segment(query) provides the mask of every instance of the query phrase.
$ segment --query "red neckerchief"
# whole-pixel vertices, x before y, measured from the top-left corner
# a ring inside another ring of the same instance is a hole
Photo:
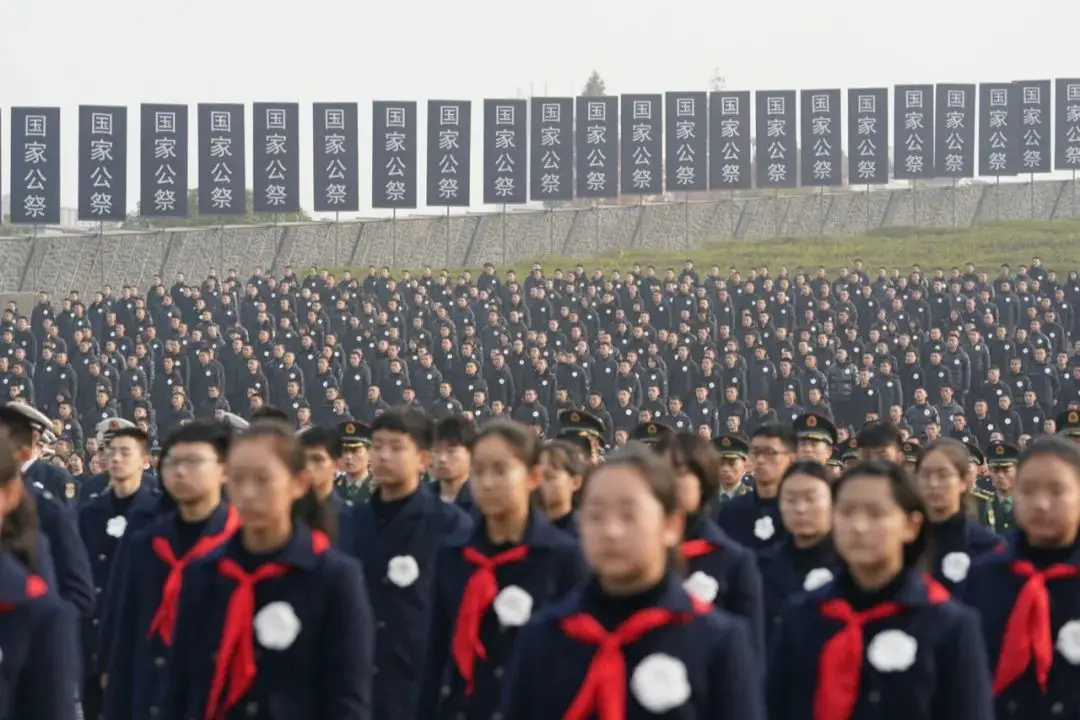
[[[632,614],[610,633],[593,617],[585,612],[561,619],[558,625],[567,637],[586,644],[598,646],[581,686],[561,720],[584,720],[595,717],[599,720],[623,720],[626,716],[626,662],[621,648],[636,641],[652,630],[676,623],[689,622],[694,616],[708,613],[712,609],[711,605],[691,598],[694,614],[661,608],[646,608]]]
[[[476,657],[487,660],[487,653],[480,639],[480,629],[483,616],[498,594],[498,586],[495,574],[495,567],[524,560],[528,554],[528,546],[520,545],[489,558],[470,546],[463,549],[463,556],[466,561],[477,567],[467,582],[461,599],[451,647],[452,656],[458,671],[466,684],[466,698],[472,694],[474,687]]]
[[[223,720],[233,706],[247,693],[254,681],[257,671],[254,644],[255,585],[262,581],[283,576],[290,568],[282,563],[266,563],[249,575],[231,558],[223,558],[216,563],[219,574],[236,582],[229,599],[217,652],[214,672],[204,716],[205,720]],[[321,554],[331,546],[328,538],[321,532],[311,531],[312,549],[315,554]]]
[[[680,552],[685,560],[690,560],[710,553],[717,547],[707,540],[701,539],[683,541],[680,546]]]
[[[813,709],[813,720],[848,720],[857,702],[860,686],[864,648],[864,627],[867,623],[897,615],[907,607],[897,602],[882,603],[864,611],[856,612],[845,599],[831,599],[822,603],[819,610],[823,616],[844,623],[844,627],[824,644],[820,651]],[[950,598],[949,594],[939,583],[928,584],[928,599],[931,604],[941,604]]]
[[[227,510],[227,516],[224,529],[218,533],[201,537],[191,549],[181,558],[177,559],[168,539],[162,535],[152,539],[152,548],[155,554],[170,569],[162,590],[160,603],[153,617],[147,634],[148,638],[158,634],[165,645],[171,647],[184,571],[191,562],[207,555],[231,537],[240,526],[240,518],[235,508],[230,506]]]
[[[48,591],[48,587],[45,581],[40,577],[36,575],[31,575],[27,577],[24,593],[28,599],[35,599],[45,595]],[[13,610],[17,605],[14,603],[0,603],[0,612],[5,612]]]
[[[1044,570],[1037,570],[1031,562],[1023,560],[1013,560],[1008,568],[1014,573],[1027,578],[1016,598],[1007,620],[993,682],[993,693],[997,695],[1022,676],[1033,662],[1036,676],[1041,692],[1045,695],[1054,652],[1051,628],[1050,597],[1046,583],[1051,580],[1080,577],[1080,568],[1067,564],[1055,564]]]

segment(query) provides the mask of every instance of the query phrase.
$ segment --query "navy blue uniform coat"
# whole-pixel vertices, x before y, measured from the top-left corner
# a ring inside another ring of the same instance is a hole
[[[465,684],[450,652],[464,588],[477,568],[463,557],[464,548],[471,547],[490,557],[507,549],[492,549],[482,520],[470,535],[459,535],[447,541],[438,554],[434,592],[433,617],[429,638],[431,650],[426,667],[417,716],[418,720],[455,719],[461,713],[468,719],[487,720],[498,710],[505,676],[513,657],[513,648],[521,628],[502,626],[492,606],[483,616],[480,628],[480,639],[487,653],[487,659],[476,658],[473,694],[466,699]],[[565,596],[586,574],[586,569],[575,539],[557,529],[537,510],[532,510],[522,544],[528,547],[527,557],[521,561],[498,566],[495,573],[499,591],[513,585],[522,588],[532,599],[532,612],[536,613],[544,606]]]
[[[896,591],[886,600],[904,605],[902,613],[864,624],[861,677],[856,703],[849,720],[993,720],[989,669],[985,660],[977,613],[952,599],[940,604],[931,601],[925,576],[914,571],[906,571]],[[812,720],[821,652],[825,643],[845,627],[841,622],[822,616],[820,605],[827,600],[842,599],[843,573],[836,579],[816,591],[795,595],[782,610],[782,619],[771,650],[767,688],[770,720]],[[913,663],[904,670],[890,671],[876,669],[867,650],[878,634],[888,630],[899,630],[917,642]]]
[[[794,547],[790,540],[760,553],[757,559],[763,587],[766,647],[771,647],[773,635],[780,624],[782,607],[789,598],[805,591],[815,589],[832,580],[840,571],[841,563],[833,550],[831,541],[827,539],[822,541],[826,546],[811,549],[812,557],[799,557],[804,551]]]
[[[933,559],[932,576],[952,593],[959,592],[974,560],[985,553],[993,551],[1004,544],[1004,539],[987,528],[971,519],[962,512],[952,518],[941,523],[930,524],[933,540]]]
[[[255,584],[255,612],[273,601],[290,604],[300,623],[299,634],[285,650],[272,650],[255,643],[256,676],[252,686],[226,716],[226,720],[253,718],[267,720],[372,720],[372,695],[374,624],[360,565],[332,547],[318,554],[313,547],[312,531],[298,523],[288,543],[267,561],[287,565],[291,570],[282,576]],[[215,670],[215,655],[219,647],[227,606],[237,583],[219,573],[217,564],[220,559],[242,557],[241,538],[239,533],[226,544],[185,571],[175,632],[172,661],[169,665],[163,720],[203,719]]]
[[[46,537],[52,566],[56,576],[57,583],[55,587],[57,594],[72,605],[80,617],[88,618],[93,614],[97,601],[88,553],[80,537],[75,513],[58,500],[52,493],[36,485],[30,484],[30,489],[37,506],[40,532]]]
[[[30,573],[8,553],[0,551],[0,648],[3,652],[0,668],[0,720],[69,720],[75,717],[73,691],[80,679],[77,619],[74,610],[51,591],[40,594],[45,589],[40,578],[30,583]]]
[[[383,528],[378,527],[370,499],[352,508],[342,532],[343,549],[361,561],[376,623],[375,662],[378,672],[378,682],[375,687],[375,716],[381,720],[413,720],[428,646],[435,559],[439,544],[455,534],[468,534],[473,523],[466,513],[454,505],[441,501],[437,495],[422,487],[410,497],[396,516]],[[397,565],[408,564],[407,557],[415,563],[415,577],[390,572],[391,560]]]
[[[771,547],[783,541],[787,534],[781,521],[777,499],[766,500],[759,497],[756,492],[751,492],[719,505],[716,517],[716,523],[725,533],[742,546],[758,551]]]
[[[660,717],[642,707],[629,687],[636,667],[644,658],[661,653],[677,659],[685,666],[691,691],[686,703],[661,716],[666,718],[692,720],[763,720],[762,671],[745,620],[720,610],[698,613],[677,578],[670,574],[658,607],[686,614],[689,621],[656,628],[622,649],[626,667],[626,720],[643,720]],[[556,720],[564,715],[583,684],[597,648],[567,637],[558,624],[562,619],[581,613],[592,614],[585,584],[580,586],[563,600],[542,610],[520,635],[515,660],[504,693],[500,716],[517,720]]]

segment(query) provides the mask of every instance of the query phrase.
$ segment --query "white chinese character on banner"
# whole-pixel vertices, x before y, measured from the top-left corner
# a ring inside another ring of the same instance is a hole
[[[448,200],[456,199],[459,195],[460,190],[458,177],[446,177],[440,178],[437,185],[438,195],[441,199]]]
[[[540,189],[542,194],[549,195],[555,194],[559,192],[561,187],[561,175],[546,173],[541,176],[540,181]]]
[[[459,166],[459,162],[455,156],[451,154],[446,154],[439,160],[439,170],[440,174],[456,174]]]
[[[781,137],[786,136],[786,119],[780,118],[767,119],[766,128],[766,133],[767,137]]]
[[[541,103],[541,122],[546,123],[561,123],[561,105],[558,103]]]
[[[831,145],[826,138],[820,138],[814,142],[813,149],[815,157],[827,157],[831,155],[832,151]]]
[[[652,138],[652,124],[639,123],[632,126],[632,142],[637,144],[651,142]]]
[[[176,112],[155,112],[154,125],[154,130],[155,134],[167,134],[176,132]]]
[[[642,145],[638,145],[633,149],[631,157],[634,165],[649,165],[652,160],[652,154],[649,152],[648,148]]]
[[[685,144],[681,144],[676,153],[676,159],[678,163],[685,165],[694,163],[696,152],[692,146]]]
[[[112,175],[106,167],[102,166],[97,166],[90,172],[90,178],[92,181],[92,186],[96,188],[112,188]]]
[[[641,191],[650,189],[652,185],[652,177],[651,170],[643,168],[635,168],[632,173],[632,189]]]
[[[951,174],[961,174],[964,170],[964,158],[961,154],[955,153],[949,153],[945,156],[943,164],[945,172]]]
[[[493,188],[494,192],[497,197],[512,197],[514,194],[514,178],[505,176],[497,176],[494,181]]]
[[[1008,126],[1008,112],[1003,110],[990,110],[988,117],[988,123],[990,128],[999,128]]]
[[[965,113],[953,111],[945,113],[945,128],[951,130],[961,129],[964,127]]]
[[[915,130],[924,129],[924,113],[920,111],[921,112],[907,112],[904,117],[904,130]]]
[[[232,133],[231,125],[232,115],[231,111],[210,111],[210,132],[217,132]]]
[[[344,180],[346,176],[346,168],[341,160],[337,158],[335,158],[330,161],[326,167],[327,180]]]
[[[675,128],[675,135],[676,139],[681,141],[696,138],[696,122],[693,120],[681,120],[676,123]]]
[[[345,136],[337,134],[333,134],[324,136],[324,154],[329,155],[340,155],[346,153],[346,140]]]
[[[281,160],[277,159],[273,159],[267,166],[265,170],[267,180],[285,180],[286,178],[287,171]]]
[[[438,131],[437,144],[438,149],[442,151],[448,151],[460,148],[459,140],[460,134],[458,130],[448,129],[444,129]]]
[[[232,138],[222,137],[211,137],[210,142],[209,151],[210,157],[232,157]]]
[[[648,100],[635,100],[632,104],[632,120],[651,120],[652,110],[652,102]]]
[[[1080,101],[1080,84],[1071,83],[1066,85],[1066,101]]]
[[[857,135],[877,135],[877,118],[873,117],[859,117],[856,121],[856,131]]]
[[[603,192],[606,188],[606,172],[600,171],[589,171],[586,176],[586,187],[589,192]]]
[[[675,176],[676,184],[680,186],[685,186],[695,184],[696,170],[692,165],[681,165],[676,168]]]
[[[876,143],[870,138],[864,138],[857,144],[858,155],[863,157],[876,155],[877,150]]]
[[[945,141],[946,149],[951,151],[962,152],[964,148],[964,142],[962,137],[956,132],[951,132],[946,136]]]
[[[606,132],[607,128],[604,126],[588,126],[586,129],[586,133],[585,140],[586,144],[592,144],[597,145],[606,143]]]
[[[1067,128],[1066,127],[1064,140],[1069,144],[1080,143],[1080,127],[1072,126]]]
[[[721,115],[727,116],[730,115],[738,115],[740,111],[739,108],[739,97],[735,96],[730,96],[726,97],[721,97]]]
[[[737,119],[730,119],[721,120],[720,129],[720,136],[724,138],[740,137],[740,128],[741,122]]]
[[[907,90],[905,93],[905,107],[910,110],[923,109],[923,90]]]
[[[829,180],[832,178],[832,162],[828,160],[815,160],[813,164],[812,171],[813,178],[820,181]]]
[[[1023,138],[1025,147],[1041,147],[1042,142],[1041,133],[1035,128],[1030,128],[1025,131]]]
[[[176,171],[168,164],[160,165],[155,172],[155,185],[171,185],[175,184]]]
[[[606,122],[606,110],[607,106],[605,102],[591,102],[587,102],[587,120],[591,122]]]
[[[287,191],[285,185],[275,184],[270,184],[265,189],[265,200],[267,205],[274,207],[279,207],[285,205],[287,198]]]
[[[24,162],[28,164],[45,164],[47,161],[45,154],[48,146],[44,143],[36,142],[24,143]]]
[[[111,136],[113,133],[113,115],[110,113],[96,113],[91,113],[90,132],[91,135],[107,135]]]
[[[508,129],[500,129],[495,131],[494,140],[494,147],[501,150],[515,147],[515,130],[506,128]]]
[[[154,157],[159,160],[168,159],[174,159],[178,156],[176,155],[177,141],[175,137],[154,138]]]
[[[513,173],[515,164],[514,159],[509,155],[505,153],[501,153],[495,160],[495,173]]]
[[[876,167],[876,161],[872,160],[860,160],[857,164],[856,174],[858,179],[867,181],[876,179],[877,174]]]
[[[989,170],[996,174],[999,174],[1007,170],[1007,156],[1005,153],[993,152],[987,156],[987,165]]]
[[[219,162],[211,169],[211,179],[213,183],[224,184],[230,184],[233,172],[227,163],[223,162]]]
[[[561,169],[561,159],[556,150],[546,150],[541,160],[541,168],[547,170],[557,170]]]
[[[159,189],[155,191],[153,200],[154,208],[157,212],[162,213],[172,212],[176,210],[176,194],[174,190],[166,189]]]
[[[989,103],[991,107],[1007,107],[1008,103],[1008,96],[1007,89],[1003,88],[992,88],[989,92]]]
[[[459,124],[459,113],[460,107],[457,105],[439,105],[439,124],[443,126],[455,126]]]
[[[345,111],[340,108],[328,108],[324,110],[324,130],[328,131],[333,130],[342,131],[346,131],[345,122]]]
[[[587,156],[588,167],[606,167],[606,156],[602,149],[596,148],[590,151]]]
[[[768,147],[768,158],[774,160],[781,160],[786,159],[786,155],[787,149],[784,143],[773,141]]]
[[[820,95],[811,95],[811,113],[830,113],[830,95],[822,94]]]
[[[724,184],[736,184],[741,182],[741,166],[734,164],[724,164],[721,168],[721,182]]]
[[[773,163],[768,165],[767,170],[767,183],[772,185],[784,183],[786,180],[788,169],[786,163]]]
[[[90,195],[90,214],[99,217],[111,215],[113,207],[112,195],[105,193],[94,193]]]
[[[108,140],[93,140],[90,144],[90,160],[93,162],[109,162],[113,161],[113,142]]]
[[[266,130],[272,130],[287,131],[287,126],[286,111],[282,108],[268,108],[266,111]]]
[[[405,176],[406,167],[403,159],[397,156],[395,156],[390,158],[386,164],[387,176],[390,177],[401,177]]]
[[[515,106],[511,105],[496,105],[494,110],[495,116],[495,125],[515,125]]]
[[[407,194],[407,190],[405,182],[401,181],[389,180],[385,186],[385,199],[390,202],[401,202],[405,201]]]
[[[216,209],[231,209],[233,205],[233,191],[231,187],[216,186],[210,190],[210,196],[211,206]]]
[[[555,127],[540,127],[540,142],[541,146],[549,147],[561,144],[561,128]]]
[[[908,155],[905,159],[904,164],[906,172],[910,175],[919,175],[923,174],[925,166],[924,156],[920,155]]]
[[[831,117],[826,116],[824,117],[811,117],[811,134],[816,136],[823,135],[827,135],[831,133]]]
[[[696,105],[695,98],[689,97],[691,98],[676,98],[676,117],[693,117],[695,114],[695,109]]]
[[[47,211],[45,196],[26,196],[23,202],[24,215],[28,218],[33,219],[39,219],[44,217]]]
[[[384,137],[385,141],[384,146],[386,152],[391,153],[399,153],[405,151],[406,134],[397,132],[386,133]]]
[[[1041,150],[1035,149],[1029,149],[1024,151],[1023,156],[1023,164],[1025,168],[1037,168],[1041,166]]]
[[[387,107],[385,113],[385,124],[387,128],[400,128],[404,129],[406,125],[406,110],[402,107]]]
[[[921,137],[918,133],[913,133],[906,136],[905,141],[905,148],[910,153],[918,153],[923,151],[923,141]]]
[[[766,115],[784,115],[786,111],[786,97],[771,96],[766,98]]]
[[[1027,86],[1023,88],[1022,101],[1025,104],[1041,104],[1041,88],[1038,86]]]
[[[1075,123],[1080,122],[1080,105],[1067,105],[1065,109],[1065,123]]]
[[[28,115],[25,117],[24,128],[26,137],[39,137],[43,138],[47,136],[47,117],[43,115]]]
[[[1070,165],[1076,165],[1080,166],[1080,147],[1072,145],[1065,148],[1065,164]]]
[[[265,152],[269,155],[280,155],[287,154],[287,137],[278,133],[273,135],[268,135],[265,139]]]
[[[346,185],[338,183],[331,183],[326,186],[324,195],[327,205],[342,205],[347,201],[348,195],[348,189]]]
[[[876,113],[876,103],[877,97],[874,95],[857,95],[857,103],[858,113],[867,113],[872,114]]]
[[[966,91],[957,89],[952,90],[948,90],[946,94],[946,104],[947,108],[966,108]]]
[[[1042,123],[1041,108],[1034,107],[1032,108],[1025,108],[1023,111],[1021,120],[1023,125],[1028,126],[1041,125]]]
[[[730,142],[726,142],[723,146],[721,150],[722,159],[727,162],[738,161],[741,159],[741,151],[737,143]]]
[[[27,191],[43,191],[47,181],[45,175],[40,169],[34,168],[27,173],[24,178],[24,189]]]

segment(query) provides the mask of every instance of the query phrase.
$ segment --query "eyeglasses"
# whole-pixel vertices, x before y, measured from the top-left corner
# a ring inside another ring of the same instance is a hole
[[[749,452],[749,457],[757,459],[772,460],[780,457],[783,453],[771,448],[752,448]]]
[[[192,457],[179,456],[175,457],[169,457],[165,459],[160,463],[162,468],[168,468],[170,469],[182,467],[198,467],[207,464],[217,462],[216,459],[201,457]]]

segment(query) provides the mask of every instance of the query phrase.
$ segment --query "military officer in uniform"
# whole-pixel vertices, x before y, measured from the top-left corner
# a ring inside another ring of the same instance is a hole
[[[859,447],[857,437],[850,437],[844,443],[840,445],[840,457],[842,468],[845,470],[854,466],[859,462]]]
[[[1058,415],[1056,422],[1057,430],[1058,434],[1066,437],[1076,443],[1080,444],[1080,411],[1074,409],[1070,409]]]
[[[985,456],[974,442],[965,442],[968,449],[972,473],[976,479],[973,485],[969,488],[968,492],[974,503],[972,510],[974,519],[981,524],[991,529],[996,528],[996,516],[994,510],[996,502],[996,494],[990,484],[983,479],[982,467],[985,463]]]
[[[828,471],[830,478],[835,479],[841,475],[844,469],[844,456],[846,449],[846,444],[838,444],[833,447],[831,455],[826,467]]]
[[[916,441],[909,439],[902,444],[902,453],[904,460],[904,467],[910,473],[914,473],[918,459],[920,447]]]
[[[726,434],[713,439],[713,444],[720,457],[718,503],[722,504],[747,494],[751,489],[744,479],[746,472],[746,464],[749,454],[749,442],[743,437],[738,435]]]
[[[673,432],[670,427],[656,422],[638,424],[632,431],[629,438],[630,441],[642,442],[648,445],[653,445],[659,441],[662,437]]]
[[[12,409],[23,415],[32,424],[34,456],[21,470],[24,478],[39,489],[47,491],[70,507],[74,506],[78,488],[76,481],[66,470],[48,462],[46,458],[45,448],[47,435],[52,435],[51,422],[46,415],[27,403],[17,401],[6,404]]]
[[[814,413],[804,413],[795,419],[793,423],[798,445],[798,459],[805,459],[814,460],[826,466],[832,454],[832,449],[838,442],[837,430],[835,425],[825,417]]]
[[[338,430],[340,449],[339,472],[334,482],[339,496],[348,503],[355,505],[369,499],[376,488],[368,468],[368,457],[371,440],[371,430],[369,425],[353,421],[339,423]]]
[[[603,440],[604,426],[600,419],[585,411],[573,409],[565,409],[558,412],[559,433],[556,438],[569,441],[582,448],[587,465],[592,468],[602,462],[601,451]]]
[[[999,534],[1014,530],[1016,526],[1013,513],[1013,494],[1018,460],[1020,452],[1018,447],[1007,442],[995,441],[988,446],[987,459],[995,491],[994,515],[996,523],[994,528]]]
[[[85,506],[102,494],[108,486],[108,472],[96,474],[84,480],[77,492],[77,503],[79,507]],[[94,427],[101,450],[106,450],[114,434],[121,429],[135,428],[135,424],[123,418],[115,417],[102,420]],[[143,481],[147,480],[145,471]]]

